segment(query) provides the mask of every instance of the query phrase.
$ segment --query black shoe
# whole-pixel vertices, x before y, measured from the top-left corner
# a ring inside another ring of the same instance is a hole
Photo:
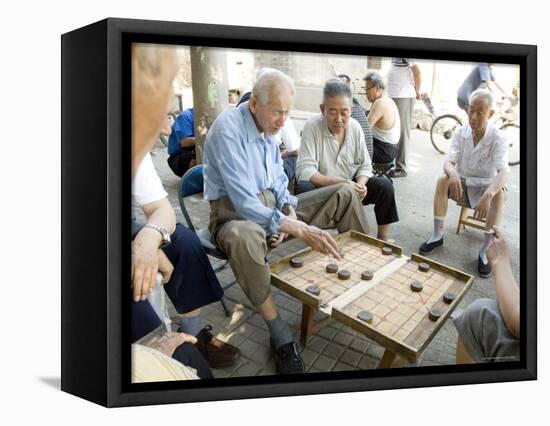
[[[388,172],[388,175],[393,178],[400,178],[405,177],[407,176],[407,172],[404,170],[400,169],[396,169],[394,168]]]
[[[440,239],[432,242],[431,243],[425,242],[420,246],[419,251],[422,254],[428,254],[432,252],[435,248],[442,246],[444,241],[442,236]]]
[[[485,264],[483,262],[481,258],[482,257],[478,257],[478,272],[480,277],[485,278],[489,278],[492,274],[492,269],[490,264],[489,263]]]
[[[285,375],[288,374],[300,374],[305,372],[304,363],[299,353],[295,342],[290,342],[276,349],[272,346],[275,356],[276,367],[279,374]]]

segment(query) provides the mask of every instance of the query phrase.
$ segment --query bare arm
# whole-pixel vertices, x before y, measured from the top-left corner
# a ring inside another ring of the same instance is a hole
[[[411,66],[411,70],[413,74],[413,80],[414,78],[416,97],[417,99],[421,99],[421,93],[420,93],[422,81],[421,76],[421,72],[420,67],[416,64],[415,64]]]
[[[375,126],[383,117],[383,109],[381,105],[380,100],[376,100],[372,105],[371,109],[367,117],[367,120],[371,128]]]
[[[511,97],[502,87],[497,81],[493,81],[489,80],[487,82],[487,87],[492,91],[490,92],[496,93],[500,92],[501,93],[506,97]]]
[[[498,173],[493,179],[491,183],[486,190],[480,199],[476,207],[475,206],[474,218],[479,219],[483,219],[487,217],[490,206],[491,201],[493,198],[505,185],[509,174],[508,169],[501,169]]]
[[[194,147],[195,145],[195,137],[185,137],[187,138],[183,138],[180,142],[180,146],[184,148]]]
[[[504,321],[508,329],[513,336],[519,337],[520,329],[520,301],[519,288],[516,283],[511,267],[511,254],[505,241],[501,238],[499,230],[495,227],[495,236],[487,250],[487,256],[492,266],[496,284],[496,290],[497,302]]]
[[[349,182],[347,179],[336,177],[332,177],[326,176],[318,172],[311,176],[310,181],[312,183],[317,187],[321,187],[333,185],[335,184]]]
[[[144,300],[156,285],[156,276],[159,269],[163,276],[165,281],[167,281],[173,269],[171,264],[159,248],[162,241],[162,235],[157,230],[147,227],[143,227],[137,234],[132,243],[132,280],[133,296],[135,301]],[[170,234],[174,233],[176,221],[175,213],[167,198],[143,205],[143,209],[147,218],[147,222],[165,228]]]

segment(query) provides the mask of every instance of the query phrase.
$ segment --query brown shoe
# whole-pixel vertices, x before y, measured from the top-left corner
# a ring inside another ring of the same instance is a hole
[[[227,367],[233,365],[240,356],[240,349],[213,336],[210,332],[213,328],[209,325],[207,325],[196,335],[197,341],[196,346],[208,363],[210,367],[214,368]]]

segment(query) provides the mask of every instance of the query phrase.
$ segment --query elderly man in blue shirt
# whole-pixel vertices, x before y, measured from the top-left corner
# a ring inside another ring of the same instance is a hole
[[[292,106],[295,89],[291,79],[279,70],[267,69],[258,76],[250,100],[221,114],[210,129],[205,142],[204,159],[205,197],[211,202],[210,230],[213,240],[227,255],[238,282],[251,302],[267,324],[276,358],[277,371],[281,374],[303,373],[304,366],[287,323],[278,311],[270,287],[270,269],[265,259],[268,249],[266,237],[279,234],[278,244],[291,235],[305,242],[314,249],[340,259],[336,241],[323,228],[335,227],[341,232],[352,229],[362,232],[368,232],[367,220],[353,188],[350,184],[334,185],[294,197],[287,190],[288,180],[283,169],[281,156],[274,135],[282,128]]]

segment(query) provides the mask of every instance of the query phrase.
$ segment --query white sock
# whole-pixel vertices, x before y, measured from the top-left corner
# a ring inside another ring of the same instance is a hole
[[[434,216],[434,228],[432,234],[428,240],[427,242],[430,243],[439,240],[443,237],[443,233],[444,217],[440,217]]]
[[[488,264],[488,260],[486,256],[486,251],[492,239],[493,235],[493,233],[489,233],[487,231],[484,235],[484,238],[480,248],[479,254],[481,259],[484,264]]]

